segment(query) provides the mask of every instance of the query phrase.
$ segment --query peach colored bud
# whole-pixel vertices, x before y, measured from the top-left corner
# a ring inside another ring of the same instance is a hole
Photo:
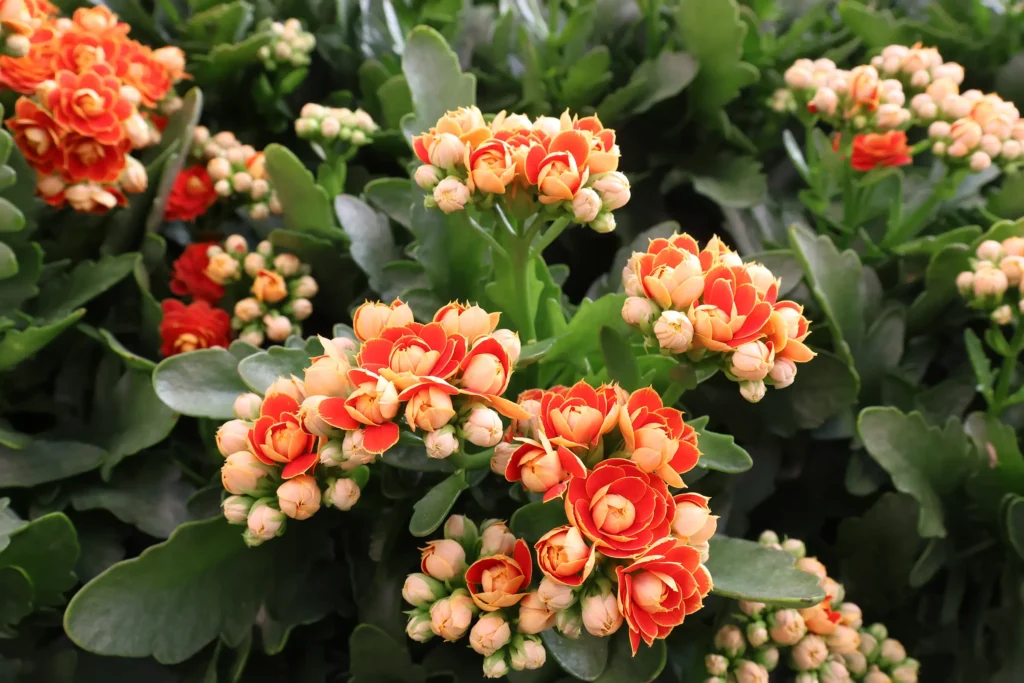
[[[441,388],[434,386],[427,386],[415,392],[409,399],[406,405],[405,414],[406,421],[413,430],[418,428],[428,432],[432,432],[439,429],[448,423],[455,415],[450,395],[444,392]]]
[[[253,181],[252,188],[249,195],[255,200],[260,200],[267,196],[270,191],[270,186],[267,180],[258,178]]]
[[[601,212],[595,219],[591,221],[589,225],[591,229],[600,234],[606,234],[615,230],[616,226],[616,221],[612,213],[608,212]]]
[[[1024,257],[1020,256],[1005,256],[999,263],[1000,270],[1006,275],[1009,285],[1018,285],[1024,278]],[[959,275],[958,277],[958,288],[959,286]]]
[[[955,62],[947,62],[932,67],[931,72],[934,79],[948,79],[955,84],[959,85],[963,82],[965,74],[963,66]]]
[[[331,140],[337,137],[341,131],[341,123],[335,118],[328,117],[321,120],[319,126],[319,131],[320,135],[329,140]]]
[[[226,179],[231,173],[231,164],[226,158],[220,157],[216,157],[208,162],[207,167],[207,171],[211,178],[215,181]]]
[[[252,188],[253,179],[249,173],[242,171],[233,174],[231,178],[232,189],[237,193],[248,194]]]
[[[716,633],[714,639],[714,647],[720,652],[731,658],[742,655],[746,647],[746,641],[743,632],[735,625],[730,624],[721,627]]]
[[[318,290],[318,286],[314,278],[308,274],[300,277],[294,286],[293,291],[294,296],[307,299],[311,298],[317,294]]]
[[[466,150],[464,143],[456,136],[450,133],[442,133],[434,139],[428,150],[428,157],[432,165],[439,168],[451,170],[457,165],[462,163]]]
[[[498,613],[489,613],[482,616],[474,625],[470,632],[470,645],[474,651],[486,657],[492,655],[507,644],[511,638],[511,629],[509,623]]]
[[[243,331],[239,336],[239,341],[258,347],[262,345],[264,341],[264,335],[262,331],[258,329],[249,329]]]
[[[514,642],[510,652],[510,664],[512,669],[517,671],[538,669],[543,666],[546,660],[546,652],[544,646],[537,640],[528,638],[517,644]]]
[[[466,556],[464,550],[459,542],[449,539],[430,541],[422,551],[421,569],[430,576],[440,581],[448,581],[461,574],[466,569]]]
[[[581,605],[583,624],[589,634],[599,637],[605,637],[613,634],[618,631],[624,621],[617,604],[615,596],[610,591],[600,593],[593,594],[583,598]]]
[[[602,206],[602,199],[593,189],[587,188],[581,188],[573,199],[571,204],[573,215],[576,221],[583,224],[589,223],[596,218]]]
[[[948,155],[958,158],[966,156],[970,153],[979,145],[983,132],[981,126],[973,120],[967,119],[959,119],[951,125],[950,135],[952,142],[947,151]]]
[[[986,134],[982,136],[980,144],[981,151],[991,157],[996,157],[1002,152],[1002,141],[996,136],[990,134]]]
[[[362,342],[377,337],[387,327],[400,327],[413,322],[413,313],[407,304],[401,304],[393,308],[385,304],[377,302],[366,302],[357,309],[353,316],[353,327],[356,335]]]
[[[823,87],[818,89],[811,101],[810,104],[814,109],[814,111],[825,116],[834,116],[838,105],[838,98],[837,93],[832,89],[827,87]]]
[[[483,662],[483,674],[485,678],[497,679],[506,677],[510,669],[506,660],[506,651],[499,651],[485,658]]]
[[[452,596],[438,600],[430,608],[431,627],[434,634],[441,637],[446,641],[453,642],[463,637],[468,630],[473,616],[472,601],[466,596],[453,594]]]
[[[279,342],[285,341],[292,332],[292,323],[290,319],[285,316],[268,314],[263,319],[266,330],[267,337],[272,341]]]
[[[422,573],[414,573],[407,576],[402,589],[402,596],[405,601],[415,607],[427,606],[446,594],[444,584]]]
[[[517,362],[521,353],[521,342],[518,333],[505,328],[499,329],[493,331],[490,336],[499,342],[506,352],[509,358],[510,365],[514,366]]]
[[[812,634],[807,634],[793,648],[791,655],[791,663],[796,671],[812,671],[820,668],[828,656],[828,649],[823,640],[819,636]]]
[[[840,624],[836,628],[834,632],[823,637],[830,651],[843,655],[852,653],[858,651],[860,644],[860,634],[856,629],[849,626]]]
[[[819,671],[819,680],[823,683],[850,683],[851,679],[850,674],[845,665],[837,659],[834,659],[825,663]]]
[[[631,197],[631,191],[629,182],[626,176],[617,170],[599,175],[593,182],[591,186],[600,196],[603,208],[609,211],[616,210],[627,204]]]
[[[444,459],[459,450],[459,442],[455,435],[455,428],[449,425],[435,431],[429,432],[424,436],[424,443],[428,457],[436,459]]]
[[[409,638],[417,642],[426,642],[434,636],[431,624],[431,620],[429,616],[425,614],[413,614],[408,620],[406,628],[406,633]]]
[[[250,425],[241,419],[235,419],[224,423],[218,429],[216,433],[216,441],[218,449],[223,456],[226,457],[234,453],[247,450],[248,446],[247,438],[250,429]],[[242,395],[240,399],[244,397],[248,395]]]
[[[1000,151],[999,156],[1006,160],[1014,160],[1021,156],[1022,152],[1024,152],[1024,147],[1022,147],[1021,143],[1015,140],[1008,140],[1003,142]]]
[[[468,365],[464,368],[460,383],[462,387],[468,390],[482,394],[492,394],[499,393],[504,387],[506,383],[506,375],[500,360],[492,354],[486,353],[481,353],[472,357]]]
[[[737,347],[731,357],[731,371],[736,377],[753,382],[763,380],[768,374],[774,365],[774,351],[761,341],[755,341],[743,344]]]
[[[750,403],[756,403],[765,397],[766,387],[764,381],[742,381],[740,384],[740,392],[742,397]]]
[[[308,393],[321,396],[346,397],[352,392],[352,386],[347,375],[350,365],[348,357],[342,353],[321,356],[304,370],[305,378],[305,387]]]
[[[131,143],[133,148],[137,149],[148,146],[150,141],[150,125],[137,113],[131,115],[124,123],[124,129]]]
[[[910,119],[910,112],[896,104],[886,103],[879,106],[876,111],[876,122],[877,126],[883,129],[896,129]]]
[[[436,186],[433,191],[433,198],[439,208],[445,213],[450,213],[461,210],[470,199],[470,191],[468,187],[455,177],[447,177]]]
[[[804,557],[797,560],[796,567],[802,571],[809,573],[818,577],[819,581],[823,581],[827,576],[827,570],[823,564],[815,557]]]
[[[768,671],[762,665],[749,660],[739,660],[736,664],[733,673],[736,683],[768,683],[769,679]]]
[[[1000,242],[993,240],[985,240],[976,248],[976,255],[978,259],[989,261],[993,263],[998,263],[1003,255],[1003,246]]]
[[[501,442],[495,446],[494,453],[490,462],[490,466],[493,472],[501,476],[505,475],[506,468],[509,460],[516,449],[516,445],[506,442]]]
[[[319,417],[318,412],[318,405],[327,397],[322,395],[313,395],[306,398],[301,405],[297,415],[306,431],[318,437],[327,438],[334,434],[334,429]]]
[[[250,510],[247,520],[247,530],[245,538],[247,544],[256,545],[279,536],[284,532],[286,524],[286,516],[269,502],[261,500],[256,502]]]
[[[304,520],[309,518],[319,510],[321,499],[321,493],[318,485],[314,477],[304,474],[285,481],[277,490],[278,501],[281,511],[289,517],[298,520]]]
[[[808,88],[812,85],[813,79],[813,67],[809,65],[805,65],[797,63],[790,67],[785,71],[784,78],[787,86],[795,90],[803,90]]]
[[[860,607],[854,603],[848,602],[844,602],[837,608],[841,616],[841,624],[858,630],[863,625],[862,612]]]
[[[273,262],[275,270],[285,277],[291,276],[297,273],[301,265],[301,261],[294,254],[283,253],[276,256]]]
[[[974,274],[973,289],[975,296],[982,297],[986,296],[997,297],[1002,296],[1008,288],[1009,284],[1007,277],[1002,271],[994,267],[988,266],[980,269]]]
[[[991,166],[992,160],[990,156],[983,151],[978,151],[971,155],[970,160],[970,167],[973,172],[981,172],[987,169]]]
[[[493,331],[499,318],[498,314],[490,314],[478,305],[473,305],[461,311],[453,305],[443,308],[444,314],[437,320],[448,334],[460,334],[468,340],[474,346]]]
[[[166,68],[172,80],[176,81],[181,79],[185,68],[185,56],[181,49],[173,46],[168,46],[154,50],[152,54],[153,59]]]
[[[690,537],[701,532],[710,517],[710,511],[706,504],[708,499],[701,496],[705,501],[705,505],[700,505],[694,500],[683,499],[676,502],[676,513],[671,528],[674,535],[685,542],[689,542]],[[700,494],[691,494],[695,496]]]
[[[695,547],[701,546],[707,544],[711,537],[713,537],[717,530],[718,516],[712,515],[711,514],[700,529],[689,537],[689,544]]]
[[[571,587],[555,581],[545,575],[541,580],[536,594],[542,604],[551,612],[555,612],[567,609],[571,605],[575,602],[575,595]]]
[[[791,385],[795,380],[797,372],[797,366],[793,361],[787,358],[776,358],[769,375],[776,389],[782,389]]]
[[[252,321],[259,317],[261,313],[261,308],[259,303],[255,298],[247,297],[236,302],[234,309],[234,315],[243,322],[247,323]]]
[[[301,403],[305,398],[307,394],[303,382],[295,377],[281,377],[274,381],[266,390],[265,395],[268,396],[275,394],[284,394],[290,397],[297,402]]]
[[[583,629],[582,617],[578,609],[570,609],[557,612],[555,616],[555,628],[564,636],[572,640],[576,640],[582,635]]]
[[[224,488],[230,493],[238,495],[249,495],[256,496],[266,492],[265,490],[269,484],[268,477],[271,470],[248,451],[243,450],[229,455],[221,469],[221,478]]]
[[[224,241],[224,248],[227,252],[235,254],[245,254],[248,250],[248,246],[245,238],[237,234],[232,234]]]
[[[911,86],[916,89],[925,88],[931,81],[931,75],[925,70],[919,70],[911,75]]]
[[[415,170],[414,179],[417,185],[422,189],[428,191],[432,191],[445,176],[443,171],[432,165],[428,164],[424,164]]]
[[[126,165],[120,176],[119,181],[123,190],[128,193],[132,194],[141,192],[146,189],[148,182],[148,177],[144,166],[134,157],[128,156],[126,159]]]
[[[265,260],[264,256],[258,253],[250,253],[245,256],[243,263],[243,268],[247,275],[254,278],[265,266]]]
[[[51,197],[59,194],[65,190],[66,185],[59,175],[48,175],[46,176],[39,176],[36,185],[37,190],[39,194],[45,197]]]
[[[291,302],[291,310],[292,314],[297,321],[301,321],[307,319],[312,314],[313,308],[312,304],[308,299],[302,298],[297,298]]]
[[[692,341],[694,332],[692,323],[686,315],[677,311],[667,310],[662,312],[658,320],[654,323],[653,330],[661,349],[677,354],[689,351]]]
[[[477,407],[472,409],[468,416],[461,426],[462,432],[470,443],[483,448],[493,447],[500,442],[503,432],[503,427],[500,416],[492,409],[484,407]]]
[[[362,465],[370,464],[376,459],[376,455],[366,450],[363,446],[364,432],[361,428],[353,431],[347,432],[342,443],[343,461],[342,465],[343,469],[350,470]]]
[[[233,407],[234,413],[239,420],[254,420],[258,418],[263,399],[257,394],[251,393],[241,394],[235,401]]]
[[[315,103],[306,103],[302,108],[299,115],[304,118],[313,118],[318,119],[323,117],[326,113],[324,107]]]
[[[258,272],[254,277],[254,281],[251,287],[251,292],[259,301],[273,304],[281,301],[287,297],[288,293],[287,287],[283,276],[279,273],[264,269]]]
[[[903,646],[899,641],[890,638],[882,641],[880,648],[880,663],[888,666],[897,665],[903,662],[907,657],[906,652]]]
[[[485,522],[481,537],[480,557],[485,557],[493,555],[502,555],[511,556],[515,545],[516,538],[510,531],[505,523],[500,521]]]
[[[330,479],[323,495],[323,501],[326,506],[336,508],[343,511],[347,511],[356,505],[361,495],[361,491],[358,485],[353,479],[343,478],[332,481]]]
[[[727,673],[730,662],[727,658],[719,654],[709,654],[705,656],[705,668],[708,673],[713,676],[723,676]]]
[[[642,332],[647,333],[651,331],[651,319],[656,313],[656,309],[653,303],[647,298],[638,296],[628,296],[625,301],[622,310],[622,316],[626,323],[637,328]]]
[[[519,603],[518,623],[517,632],[531,635],[540,633],[554,625],[555,614],[541,598],[538,591],[534,591],[527,594],[525,598]]]
[[[222,197],[229,197],[232,193],[232,188],[230,183],[227,179],[217,180],[214,185],[214,189],[217,194]]]
[[[806,624],[798,611],[793,609],[787,609],[776,612],[769,623],[769,635],[775,643],[785,646],[796,644],[806,633]]]
[[[232,495],[225,499],[221,506],[225,518],[230,524],[239,525],[246,524],[249,512],[255,502],[251,497],[236,495]]]
[[[1004,253],[1013,256],[1024,256],[1024,238],[1018,237],[1010,237],[1002,241],[1001,247]]]
[[[234,279],[238,276],[239,266],[238,262],[234,257],[227,253],[221,252],[211,257],[204,272],[211,280],[218,284],[222,285]]]

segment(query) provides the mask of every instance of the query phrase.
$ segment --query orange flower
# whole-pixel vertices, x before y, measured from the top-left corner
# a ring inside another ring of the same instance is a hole
[[[769,318],[778,293],[778,283],[773,283],[763,295],[754,283],[749,272],[741,266],[718,265],[710,269],[704,277],[703,303],[690,311],[689,316],[694,328],[694,342],[696,346],[706,348],[712,351],[726,351],[763,336],[763,329]]]
[[[552,445],[542,433],[538,433],[538,440],[518,438],[519,445],[509,458],[504,474],[509,482],[522,481],[524,487],[531,492],[544,494],[544,501],[551,500],[564,492],[571,477],[586,477],[586,469],[579,457],[566,448]]]
[[[457,372],[460,363],[466,356],[466,339],[459,335],[449,335],[440,323],[423,324],[412,322],[400,327],[387,327],[380,331],[378,336],[364,342],[357,356],[357,365],[370,372],[378,373],[396,384],[399,390],[405,390],[433,380],[447,380]]]
[[[379,302],[373,302],[367,301],[358,307],[353,315],[353,328],[357,338],[362,342],[378,337],[384,329],[392,327],[402,327],[413,322],[413,313],[409,306],[396,298],[390,305]]]
[[[588,160],[588,167],[591,175],[618,170],[619,152],[615,143],[616,135],[614,130],[605,128],[596,114],[582,119],[576,118],[572,121],[572,127],[576,130],[586,131],[591,134],[591,148]],[[563,115],[563,119],[567,117],[568,111]]]
[[[468,174],[467,185],[471,193],[478,189],[484,192],[494,194],[505,194],[505,189],[512,181],[516,172],[516,164],[512,157],[510,149],[506,143],[498,140],[489,140],[474,148],[466,147],[464,161]]]
[[[650,387],[633,392],[619,414],[619,426],[624,439],[624,450],[642,471],[656,474],[669,485],[677,488],[685,486],[680,475],[689,471],[696,466],[700,456],[695,430],[684,422],[680,410],[663,406],[660,396]]]
[[[29,36],[34,32],[37,23],[29,8],[23,0],[0,0],[0,25],[18,34]]]
[[[63,139],[64,161],[62,170],[66,180],[73,182],[84,180],[91,180],[98,183],[113,183],[117,181],[126,164],[126,157],[131,147],[131,141],[126,138],[114,144],[104,144],[94,138],[70,131]]]
[[[62,71],[56,75],[56,86],[46,94],[46,103],[57,123],[84,136],[89,136],[106,145],[113,145],[124,137],[123,123],[133,113],[134,107],[120,96],[120,81],[114,76],[112,68],[107,64],[99,63],[79,75],[68,71]]]
[[[539,424],[553,444],[575,450],[580,455],[597,446],[602,436],[615,427],[619,418],[620,401],[613,391],[604,390],[599,392],[583,380],[564,392],[544,392],[540,400]]]
[[[704,288],[704,266],[695,241],[687,235],[678,235],[669,240],[661,239],[652,240],[647,253],[634,255],[632,261],[634,273],[645,296],[662,307],[685,311],[700,297]]]
[[[288,294],[287,286],[282,275],[276,272],[262,269],[257,273],[250,291],[260,302],[275,303],[282,301]]]
[[[56,52],[56,43],[53,30],[49,28],[41,28],[33,33],[30,39],[30,50],[26,56],[19,58],[0,56],[0,85],[25,95],[33,95],[40,83],[54,76],[53,60]]]
[[[811,360],[816,354],[803,343],[810,332],[809,327],[809,322],[803,315],[803,307],[795,302],[791,301],[781,301],[775,304],[770,318],[764,329],[768,341],[774,350],[776,358],[787,358],[795,362],[806,362]]]
[[[675,505],[664,482],[655,475],[646,473],[634,462],[617,457],[599,462],[585,477],[574,476],[569,482],[565,500],[565,510],[570,523],[595,544],[596,550],[609,557],[630,558],[640,555],[658,541],[669,535],[675,512]]]
[[[560,133],[554,137],[546,150],[538,145],[530,148],[525,163],[526,177],[530,184],[537,186],[541,203],[551,204],[563,201],[571,201],[588,179],[587,161],[590,153],[590,140],[584,131],[568,130]]]
[[[711,575],[701,562],[700,552],[670,537],[660,541],[628,567],[617,567],[618,587],[618,606],[628,626],[631,648],[635,656],[641,639],[650,646],[657,639],[667,638],[675,626],[682,624],[686,616],[699,610],[712,587]]]
[[[367,452],[375,454],[383,453],[397,443],[399,436],[399,426],[391,420],[397,415],[399,404],[398,393],[393,383],[381,376],[365,370],[355,368],[349,371],[349,379],[356,388],[347,398],[331,397],[322,400],[317,407],[317,415],[330,426],[348,431],[363,430],[363,447]]]
[[[54,53],[51,74],[66,70],[78,73],[87,69],[98,63],[105,62],[115,66],[115,72],[118,77],[122,76],[116,66],[126,46],[133,42],[121,36],[109,34],[105,35],[96,34],[85,30],[79,26],[75,26],[71,29],[55,37]]]
[[[541,537],[535,546],[538,564],[544,575],[559,583],[570,586],[579,586],[588,578],[595,565],[597,555],[575,527],[566,525],[553,529]]]
[[[529,587],[532,576],[532,561],[529,549],[525,541],[518,539],[515,544],[512,557],[498,554],[479,559],[466,570],[465,578],[467,587],[474,602],[482,611],[492,612],[515,605],[527,595],[523,591]]]
[[[124,46],[115,63],[117,74],[125,84],[133,86],[140,92],[141,104],[148,108],[154,108],[167,94],[173,85],[167,68],[153,57],[152,49],[130,40]]]
[[[268,393],[261,406],[260,415],[249,432],[247,438],[249,449],[260,461],[268,465],[283,466],[282,478],[289,479],[309,471],[317,463],[317,438],[305,430],[298,416],[300,405],[296,398],[284,393]]]
[[[100,36],[110,36],[120,39],[128,33],[131,27],[127,24],[119,21],[118,16],[105,6],[100,5],[92,7],[82,7],[75,10],[72,17],[75,26],[88,33]]]
[[[806,624],[808,631],[820,635],[828,635],[834,633],[842,618],[840,613],[831,609],[831,595],[820,603],[812,607],[799,610],[801,616]]]
[[[874,133],[861,134],[854,137],[851,159],[851,167],[858,171],[866,172],[878,167],[896,167],[911,164],[912,160],[907,142],[906,134],[902,131],[893,130],[882,134]]]
[[[871,65],[861,65],[852,69],[849,75],[849,85],[848,92],[849,102],[846,113],[846,118],[851,118],[856,114],[875,111],[880,102],[879,77],[877,70]]]
[[[424,134],[413,137],[414,152],[421,162],[425,164],[431,164],[430,153],[433,146],[446,134],[455,136],[465,147],[475,147],[490,139],[492,135],[484,120],[483,115],[477,107],[471,106],[448,112],[438,120],[437,125]]]
[[[492,333],[499,323],[501,313],[489,313],[477,305],[462,304],[457,301],[454,301],[436,311],[432,322],[440,323],[449,335],[459,334],[465,338],[469,344],[473,344],[476,340]]]
[[[15,115],[4,122],[10,131],[16,144],[29,164],[40,174],[49,174],[60,168],[63,164],[64,153],[61,144],[63,133],[52,117],[33,100],[20,96],[15,105]]]

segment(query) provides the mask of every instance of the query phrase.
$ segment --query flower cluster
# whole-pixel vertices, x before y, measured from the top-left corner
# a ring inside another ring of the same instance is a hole
[[[908,657],[901,643],[888,637],[887,629],[881,623],[864,628],[861,609],[853,602],[844,602],[844,588],[828,576],[826,568],[815,558],[806,556],[804,544],[795,538],[781,543],[775,532],[765,531],[760,540],[763,545],[790,552],[796,559],[798,568],[817,576],[828,597],[822,602],[806,609],[773,608],[757,602],[740,601],[729,623],[720,628],[714,638],[714,652],[705,657],[705,667],[709,676],[704,683],[767,683],[771,672],[782,663],[795,673],[796,683],[847,683],[854,681],[865,683],[917,683],[919,663]]]
[[[675,234],[670,237],[651,240],[647,252],[634,252],[623,272],[623,285],[628,296],[623,307],[623,316],[626,322],[640,331],[665,354],[684,357],[680,361],[723,370],[729,378],[740,383],[741,394],[749,401],[756,402],[764,397],[766,381],[779,389],[792,385],[797,372],[797,364],[811,360],[815,354],[804,343],[809,333],[809,324],[799,303],[778,299],[779,282],[767,267],[757,263],[745,263],[716,236],[701,249],[695,239],[686,234]]]
[[[335,150],[339,148],[342,154],[352,149],[372,143],[372,135],[377,132],[379,128],[370,115],[362,109],[351,110],[347,108],[336,108],[326,107],[313,103],[304,105],[295,124],[296,134],[301,138],[317,144],[326,150]]]
[[[618,171],[619,149],[615,142],[615,131],[604,127],[597,116],[571,117],[567,111],[559,118],[542,116],[531,121],[526,115],[499,113],[488,124],[476,106],[448,112],[426,133],[413,138],[414,152],[423,165],[415,170],[415,180],[421,188],[433,192],[425,201],[447,213],[462,210],[470,203],[487,209],[502,197],[511,212],[518,215],[531,213],[538,201],[545,209],[547,218],[564,218],[588,225],[598,232],[610,232],[616,227],[612,212],[626,204],[631,196],[628,179]]]
[[[468,635],[470,646],[484,657],[483,670],[486,677],[498,678],[512,670],[535,669],[544,664],[546,652],[537,635],[553,627],[569,639],[578,639],[584,630],[596,637],[610,637],[626,623],[634,655],[641,640],[650,645],[657,638],[665,638],[685,617],[700,608],[711,587],[711,577],[702,563],[700,552],[674,531],[664,530],[664,537],[646,549],[611,558],[589,547],[577,527],[569,525],[551,530],[533,546],[542,574],[534,584],[533,561],[528,544],[514,535],[502,521],[488,520],[480,528],[463,516],[453,516],[445,523],[445,538],[429,542],[423,550],[419,573],[408,575],[402,595],[411,606],[406,634],[421,643],[436,636],[453,643]],[[697,517],[687,512],[681,513],[692,529],[708,525]],[[616,494],[610,493],[597,509],[611,510]],[[638,518],[648,510],[638,509]]]
[[[174,263],[170,288],[176,296],[193,298],[193,303],[188,306],[174,300],[164,301],[165,315],[162,331],[165,356],[192,350],[227,345],[232,330],[238,331],[238,339],[257,346],[262,345],[266,338],[279,343],[301,331],[301,322],[313,312],[310,298],[317,294],[318,285],[309,273],[310,268],[291,253],[276,253],[268,241],[259,242],[255,251],[249,251],[247,241],[240,235],[231,235],[221,245],[211,242],[190,244]],[[224,303],[226,296],[233,302],[233,318],[224,311],[213,307]],[[168,311],[175,313],[177,322],[171,325]]]
[[[956,285],[971,307],[988,313],[992,321],[999,325],[1008,325],[1019,311],[1024,314],[1024,237],[1011,236],[1000,242],[993,240],[985,240],[976,248],[975,257],[971,260],[972,270],[961,272],[956,279]]]
[[[267,71],[274,71],[281,67],[292,68],[308,66],[311,60],[310,56],[316,45],[316,40],[313,33],[305,31],[300,20],[292,17],[283,22],[267,20],[260,26],[260,30],[269,30],[272,36],[270,42],[259,49],[258,55]]]
[[[57,17],[47,2],[6,3],[5,7],[23,5],[33,18],[27,25],[32,34],[18,34],[29,42],[23,56],[0,56],[0,86],[21,94],[14,107],[14,115],[5,121],[26,161],[38,172],[37,191],[46,202],[55,207],[71,206],[75,211],[102,213],[127,202],[125,194],[141,192],[147,185],[146,171],[130,152],[157,143],[166,116],[181,105],[173,90],[174,83],[186,77],[184,55],[177,47],[164,47],[155,51],[127,37],[131,27],[102,5],[77,9],[71,19]]]
[[[242,144],[232,132],[224,131],[213,135],[205,126],[198,126],[194,130],[190,156],[195,163],[179,172],[169,197],[165,212],[165,219],[192,221],[206,213],[218,198],[223,198],[235,205],[243,206],[254,220],[263,220],[271,214],[280,214],[282,209],[264,166],[264,155],[250,145]]]

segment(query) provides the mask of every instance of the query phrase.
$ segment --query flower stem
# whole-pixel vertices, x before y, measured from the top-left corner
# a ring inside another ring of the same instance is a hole
[[[485,468],[490,466],[490,462],[494,452],[493,447],[479,453],[473,454],[467,454],[460,450],[450,455],[448,461],[458,469],[466,470],[468,471]]]
[[[467,213],[466,216],[470,226],[479,234],[483,237],[488,244],[496,253],[508,255],[506,251],[502,246],[492,235],[488,230]]]
[[[562,217],[553,222],[546,232],[542,236],[536,247],[535,253],[539,255],[556,239],[569,224],[569,219],[566,217]]]
[[[1018,321],[1017,325],[1010,343],[1009,353],[1005,356],[1000,369],[993,399],[989,407],[989,413],[996,417],[1001,413],[1006,403],[1009,393],[1011,380],[1024,344],[1024,323]]]

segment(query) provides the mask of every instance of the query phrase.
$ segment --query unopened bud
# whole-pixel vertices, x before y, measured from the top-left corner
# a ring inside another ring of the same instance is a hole
[[[593,220],[589,224],[590,228],[596,232],[602,234],[610,233],[616,229],[616,221],[612,213],[608,212],[602,212]]]
[[[283,315],[267,314],[263,319],[266,330],[267,337],[272,341],[279,342],[285,341],[291,333],[292,329],[292,323],[290,319]]]
[[[445,588],[441,582],[422,573],[413,573],[408,576],[403,585],[402,595],[406,602],[415,607],[427,606],[447,594]]]
[[[260,410],[263,400],[258,394],[250,393],[241,394],[235,401],[233,407],[234,413],[239,420],[254,420],[259,417]]]
[[[475,523],[463,515],[451,515],[445,523],[443,528],[444,538],[458,541],[464,546],[474,546],[479,533]]]
[[[766,387],[764,381],[744,381],[740,383],[740,392],[742,397],[749,402],[756,403],[765,397]]]
[[[250,510],[247,520],[247,529],[243,537],[246,543],[251,546],[257,545],[281,535],[285,530],[287,517],[276,506],[270,499],[261,499],[256,502]]]
[[[249,512],[255,501],[252,497],[237,495],[232,495],[225,499],[222,505],[223,515],[230,524],[241,525],[246,524]]]
[[[658,320],[654,323],[653,330],[661,349],[674,354],[684,353],[690,349],[694,332],[692,323],[685,314],[677,311],[667,310],[662,312]]]
[[[461,426],[461,430],[467,440],[474,445],[484,448],[496,446],[501,440],[503,432],[503,427],[500,416],[497,412],[492,409],[484,407],[477,407],[472,409],[468,416]]]
[[[298,298],[291,302],[291,310],[296,320],[301,321],[307,319],[312,314],[313,308],[312,304],[308,299],[302,298]]]
[[[737,626],[730,624],[721,627],[714,636],[714,645],[716,649],[724,654],[731,659],[740,656],[745,652],[746,646],[746,641],[743,634]]]

